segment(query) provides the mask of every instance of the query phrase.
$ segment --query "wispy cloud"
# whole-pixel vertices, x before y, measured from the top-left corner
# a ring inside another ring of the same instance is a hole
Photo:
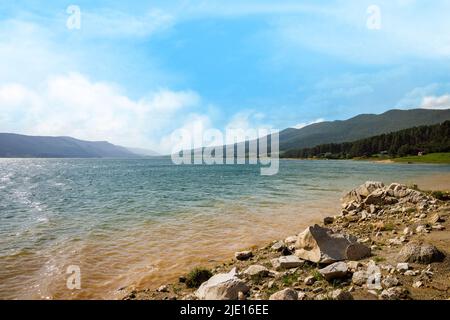
[[[300,123],[294,126],[295,129],[301,129],[305,127],[313,124],[320,123],[325,121],[325,119],[321,118],[314,120],[313,121]]]
[[[140,15],[132,15],[121,11],[111,10],[82,11],[82,26],[80,31],[83,36],[90,38],[132,38],[134,37],[147,38],[157,33],[165,31],[171,28],[175,23],[175,18],[171,13],[158,9],[153,9]]]
[[[428,96],[423,98],[422,103],[420,107],[426,109],[450,109],[450,94],[445,94],[447,95],[439,96]]]

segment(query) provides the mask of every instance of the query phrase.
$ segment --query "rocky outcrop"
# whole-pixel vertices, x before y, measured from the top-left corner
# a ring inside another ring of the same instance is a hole
[[[215,275],[201,285],[198,289],[195,294],[198,299],[203,300],[237,300],[240,292],[244,293],[248,292],[249,289],[245,282],[241,280],[237,276],[237,272],[235,268],[228,273],[219,274]]]
[[[316,225],[306,229],[304,232],[299,235],[296,244],[296,248],[295,255],[302,259],[316,263],[329,264],[339,261],[348,260],[359,260],[370,255],[370,248],[367,247],[357,242],[357,238],[353,236],[341,233],[336,233],[329,229]]]

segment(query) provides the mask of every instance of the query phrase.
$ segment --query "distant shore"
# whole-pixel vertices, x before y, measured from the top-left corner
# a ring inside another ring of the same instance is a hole
[[[421,156],[408,156],[395,158],[387,157],[377,157],[357,158],[343,159],[321,158],[280,158],[283,160],[293,160],[328,161],[332,160],[347,161],[368,161],[376,163],[392,164],[396,163],[403,164],[450,164],[450,153],[435,153]]]

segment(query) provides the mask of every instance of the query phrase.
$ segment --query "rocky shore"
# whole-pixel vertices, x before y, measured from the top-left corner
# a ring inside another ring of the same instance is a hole
[[[427,193],[396,183],[386,186],[380,182],[367,182],[344,195],[342,202],[342,211],[335,216],[326,218],[321,222],[283,240],[276,240],[264,247],[235,253],[235,258],[210,270],[200,268],[180,277],[179,282],[165,285],[155,289],[137,290],[129,289],[124,299],[172,299],[193,300],[197,299],[218,300],[258,300],[262,299],[279,300],[364,300],[433,299],[444,300],[450,298],[450,235],[449,230],[450,202],[446,193]]]

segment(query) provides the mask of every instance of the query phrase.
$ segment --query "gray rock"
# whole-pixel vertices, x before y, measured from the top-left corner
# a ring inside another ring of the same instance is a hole
[[[399,281],[396,277],[392,276],[387,276],[382,280],[381,284],[384,289],[388,289],[399,285]]]
[[[376,190],[384,187],[384,184],[381,182],[373,182],[369,181],[351,191],[344,196],[341,201],[345,204],[353,201],[358,202],[360,202],[370,194]]]
[[[334,218],[332,217],[325,217],[323,221],[324,225],[329,225],[334,223]]]
[[[241,260],[241,261],[250,259],[253,256],[252,251],[240,251],[242,252],[237,252],[235,253],[235,257],[237,260]]]
[[[430,244],[417,242],[412,242],[407,244],[403,247],[398,255],[399,261],[405,262],[425,264],[429,264],[433,262],[438,262],[442,261],[446,256],[434,246]]]
[[[336,289],[338,290],[334,290],[331,294],[331,299],[336,300],[354,300],[354,299],[351,293],[347,291],[344,291],[340,289]]]
[[[269,300],[298,300],[298,294],[295,290],[288,288],[284,289],[273,294],[269,297]]]
[[[294,255],[291,255],[287,256],[282,256],[278,258],[271,260],[271,262],[273,266],[277,271],[282,270],[296,268],[304,265],[304,261],[298,258],[298,257]]]
[[[237,300],[238,298],[239,292],[246,294],[249,290],[248,286],[241,280],[236,276],[236,267],[228,273],[218,274],[212,277],[207,281],[203,283],[195,293],[196,297],[201,300]]]
[[[381,294],[381,298],[384,300],[399,300],[406,297],[406,293],[404,289],[399,287],[394,287],[387,289],[383,290]]]
[[[353,274],[352,279],[352,283],[356,285],[361,286],[367,283],[368,277],[368,273],[367,275],[366,271],[358,271],[354,273]]]
[[[346,259],[354,261],[362,259],[370,256],[371,254],[371,249],[365,245],[364,245],[360,243],[353,243],[348,246],[346,250]]]
[[[350,260],[358,260],[364,257],[359,254],[366,254],[370,249],[366,250],[359,244],[354,246],[350,246],[357,243],[357,238],[353,236],[334,232],[332,230],[316,225],[308,228],[298,236],[298,240],[296,244],[296,250],[295,254],[302,259],[316,263],[329,264],[348,259],[348,254],[352,255]]]
[[[348,271],[348,267],[346,263],[344,262],[336,262],[324,268],[318,270],[327,281],[330,281],[334,279],[345,278],[343,277],[347,276]]]
[[[271,250],[279,252],[283,251],[285,248],[286,247],[283,241],[278,241],[272,245]]]
[[[367,196],[367,197],[364,201],[365,204],[368,205],[383,205],[384,203],[384,197],[385,195],[384,190],[380,189],[377,189]]]
[[[250,265],[243,273],[243,274],[251,277],[257,276],[258,277],[265,277],[269,275],[269,271],[266,267],[259,265]]]

